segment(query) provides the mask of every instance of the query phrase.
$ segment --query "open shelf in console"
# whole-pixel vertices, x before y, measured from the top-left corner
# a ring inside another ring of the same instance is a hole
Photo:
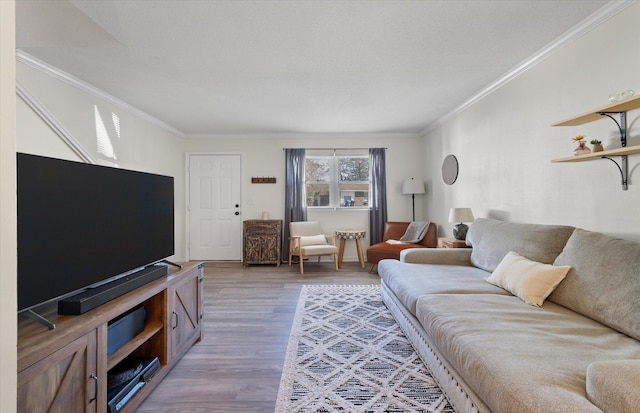
[[[166,308],[164,304],[166,300],[165,295],[165,291],[162,291],[146,300],[143,304],[146,311],[146,322],[143,330],[112,354],[108,356],[107,370],[111,369],[134,352],[139,355],[158,357],[162,365],[166,365],[166,351],[164,351],[164,336],[159,333],[164,333]],[[144,347],[144,351],[140,350]],[[141,352],[146,354],[140,354]]]

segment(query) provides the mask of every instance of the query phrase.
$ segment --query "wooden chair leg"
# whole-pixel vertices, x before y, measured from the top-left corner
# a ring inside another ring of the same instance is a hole
[[[370,267],[368,271],[370,273],[371,273],[375,265],[375,263],[371,263]]]
[[[301,254],[300,257],[300,274],[303,275],[304,273],[303,264],[304,258]]]
[[[333,254],[334,264],[336,272],[337,271],[339,270],[338,261],[338,259],[337,254]]]

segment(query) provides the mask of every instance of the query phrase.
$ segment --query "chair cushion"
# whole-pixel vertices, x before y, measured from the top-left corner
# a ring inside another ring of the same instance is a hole
[[[384,259],[394,259],[399,260],[401,251],[406,249],[413,248],[428,248],[423,245],[419,244],[391,244],[384,242],[380,242],[382,243],[375,244],[368,248],[366,252],[367,258],[368,263],[377,263]]]
[[[304,246],[309,245],[326,245],[327,241],[325,236],[321,234],[317,235],[311,236],[304,236],[300,237],[300,245]]]
[[[317,255],[334,254],[338,254],[338,247],[330,244],[326,244],[324,245],[313,245],[303,246],[301,249],[302,255],[307,256]]]

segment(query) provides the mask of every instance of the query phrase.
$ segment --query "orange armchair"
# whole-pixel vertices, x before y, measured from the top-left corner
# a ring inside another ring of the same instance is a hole
[[[385,241],[392,239],[398,240],[403,236],[410,222],[386,222],[383,234],[383,241],[369,247],[366,252],[367,260],[370,264],[369,273],[371,273],[375,265],[382,259],[399,259],[401,250],[412,248],[437,248],[437,226],[432,222],[429,223],[425,236],[419,243],[413,244],[390,244]]]

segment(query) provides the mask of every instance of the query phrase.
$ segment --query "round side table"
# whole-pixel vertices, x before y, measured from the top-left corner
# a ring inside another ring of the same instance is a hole
[[[355,240],[359,261],[362,268],[365,268],[363,253],[361,244],[360,239],[366,236],[366,230],[341,230],[336,232],[336,237],[340,239],[339,253],[338,258],[338,267],[341,268],[342,264],[346,240]]]

